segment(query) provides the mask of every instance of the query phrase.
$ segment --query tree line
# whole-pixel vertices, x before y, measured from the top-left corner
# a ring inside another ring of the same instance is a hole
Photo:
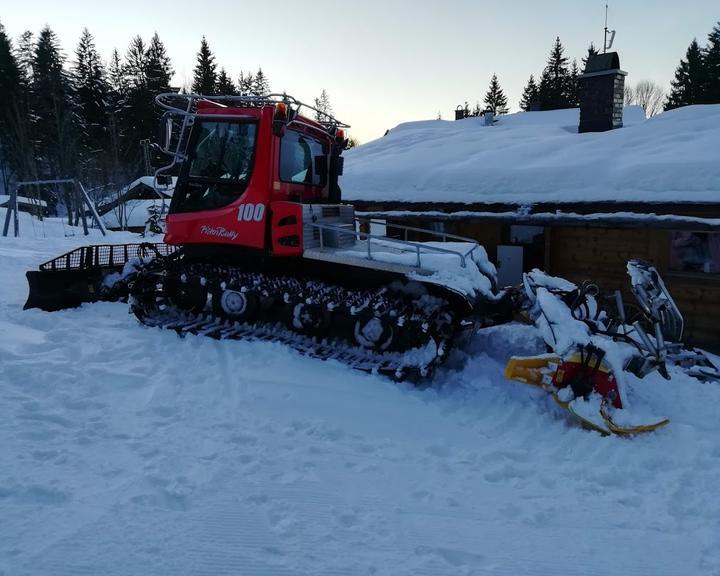
[[[270,82],[263,70],[242,72],[236,81],[217,62],[204,36],[201,41],[191,86],[171,87],[174,69],[164,44],[156,32],[148,42],[138,35],[132,38],[123,57],[115,48],[107,64],[101,59],[91,33],[85,28],[70,61],[62,52],[56,35],[47,25],[37,35],[27,30],[13,43],[0,22],[0,175],[6,191],[12,179],[19,181],[67,178],[79,178],[91,187],[108,186],[116,190],[138,176],[147,173],[146,161],[147,153],[140,144],[156,140],[160,112],[154,106],[154,97],[161,93],[174,91],[210,94],[263,96],[270,93]],[[325,89],[315,103],[330,114],[331,105]]]
[[[671,84],[671,91],[664,104],[664,109],[669,110],[691,104],[711,104],[720,103],[720,22],[718,22],[709,33],[707,44],[702,48],[694,38],[688,48],[684,59],[682,59],[675,72],[674,78]]]
[[[640,80],[635,85],[625,84],[624,100],[626,105],[640,105],[649,118],[662,110],[668,110],[686,105],[720,103],[720,21],[709,34],[707,44],[701,47],[697,40],[693,40],[676,70],[670,92],[667,96],[661,86],[649,80]],[[579,106],[579,90],[578,77],[582,73],[575,58],[569,62],[559,37],[557,37],[538,81],[535,75],[531,74],[522,94],[519,104],[520,110],[552,110]],[[483,101],[486,109],[498,114],[508,113],[507,99],[494,73]],[[464,107],[464,116],[477,116],[483,112],[478,101],[472,110],[466,100]],[[592,43],[582,61],[583,71],[589,58],[599,53]]]

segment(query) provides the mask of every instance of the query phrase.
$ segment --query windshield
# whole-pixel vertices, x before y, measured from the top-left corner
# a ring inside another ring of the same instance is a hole
[[[203,122],[200,126],[200,130],[190,167],[190,177],[196,177],[215,180],[230,180],[247,179],[250,174],[252,154],[254,148],[256,125],[247,123],[211,122]]]
[[[207,210],[223,207],[231,203],[244,193],[250,179],[252,169],[257,128],[256,124],[222,121],[205,121],[194,126],[197,137],[193,139],[194,147],[190,154],[188,176],[175,191],[169,212],[186,212]]]

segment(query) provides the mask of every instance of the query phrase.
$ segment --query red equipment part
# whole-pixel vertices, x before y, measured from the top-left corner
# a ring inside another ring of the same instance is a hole
[[[588,346],[573,354],[562,362],[553,376],[552,383],[556,388],[572,387],[576,397],[584,396],[593,391],[610,400],[615,408],[622,408],[621,400],[616,378],[607,364],[602,361],[602,356],[597,354],[596,349]]]

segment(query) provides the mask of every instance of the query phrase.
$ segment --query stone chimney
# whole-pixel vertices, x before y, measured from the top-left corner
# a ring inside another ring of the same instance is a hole
[[[579,87],[580,113],[579,133],[590,132],[600,132],[622,127],[624,96],[624,83],[627,72],[620,69],[619,57],[616,51],[592,56],[588,58],[584,74],[578,77]]]

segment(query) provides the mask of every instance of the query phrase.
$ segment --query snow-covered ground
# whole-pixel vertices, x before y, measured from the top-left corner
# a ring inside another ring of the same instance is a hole
[[[430,120],[400,124],[383,137],[347,152],[345,170],[342,182],[344,199],[349,200],[421,202],[511,203],[617,201],[660,202],[717,202],[720,197],[720,105],[696,105],[667,112],[647,120],[639,107],[625,108],[624,128],[607,132],[578,134],[579,109],[542,112],[523,112],[499,117],[497,124],[485,127],[483,118],[470,118],[459,121]]]
[[[308,359],[278,344],[213,340],[140,326],[122,304],[101,303],[54,313],[21,309],[26,296],[25,270],[85,242],[83,236],[0,238],[0,549],[1,575],[231,575],[477,575],[720,575],[720,422],[720,385],[700,383],[676,374],[669,383],[654,375],[640,391],[654,410],[673,420],[662,431],[631,439],[601,436],[578,428],[540,391],[502,378],[503,363],[512,354],[538,353],[542,345],[530,327],[506,326],[474,335],[423,390],[350,370],[337,362]],[[136,236],[111,234],[109,241],[137,240]]]

